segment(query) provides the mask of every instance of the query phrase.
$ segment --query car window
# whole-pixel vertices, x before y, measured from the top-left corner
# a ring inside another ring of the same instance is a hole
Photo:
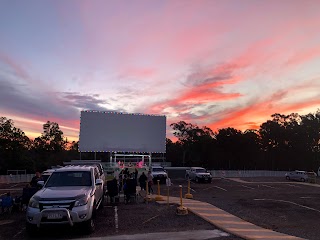
[[[48,180],[46,184],[46,187],[53,187],[74,186],[91,186],[92,184],[90,171],[66,171],[62,172],[54,172]]]

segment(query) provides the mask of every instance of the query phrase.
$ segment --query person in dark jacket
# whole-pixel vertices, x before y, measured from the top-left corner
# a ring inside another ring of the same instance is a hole
[[[142,190],[146,190],[146,185],[147,177],[143,171],[141,175],[139,178],[139,182],[141,189]]]
[[[38,187],[37,182],[41,180],[41,176],[40,172],[37,171],[35,174],[35,175],[32,179],[30,183],[31,187],[36,187],[34,188]]]
[[[115,178],[112,180],[107,182],[107,185],[108,195],[110,198],[110,202],[113,203],[114,201],[114,197],[118,195],[118,186],[117,179]]]

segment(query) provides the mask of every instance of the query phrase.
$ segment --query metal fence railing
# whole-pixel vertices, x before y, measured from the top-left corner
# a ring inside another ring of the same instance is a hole
[[[211,171],[210,171],[213,177],[221,177],[234,178],[253,177],[284,177],[286,172],[288,171],[277,171],[257,170],[213,170]]]
[[[17,175],[0,175],[0,183],[19,183],[30,182],[34,174],[21,174]]]

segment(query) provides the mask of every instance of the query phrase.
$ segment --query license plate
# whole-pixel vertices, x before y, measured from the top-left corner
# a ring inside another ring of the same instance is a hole
[[[51,213],[47,215],[47,219],[61,219],[62,218],[62,214],[58,213]]]

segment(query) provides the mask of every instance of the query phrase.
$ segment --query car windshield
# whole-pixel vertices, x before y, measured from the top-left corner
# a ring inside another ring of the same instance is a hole
[[[46,187],[54,187],[75,186],[91,186],[92,184],[90,171],[65,171],[61,172],[53,172],[51,176],[47,182]]]
[[[161,168],[153,168],[153,172],[159,172],[164,170]]]
[[[196,169],[196,172],[199,173],[206,173],[206,170],[204,169]]]

